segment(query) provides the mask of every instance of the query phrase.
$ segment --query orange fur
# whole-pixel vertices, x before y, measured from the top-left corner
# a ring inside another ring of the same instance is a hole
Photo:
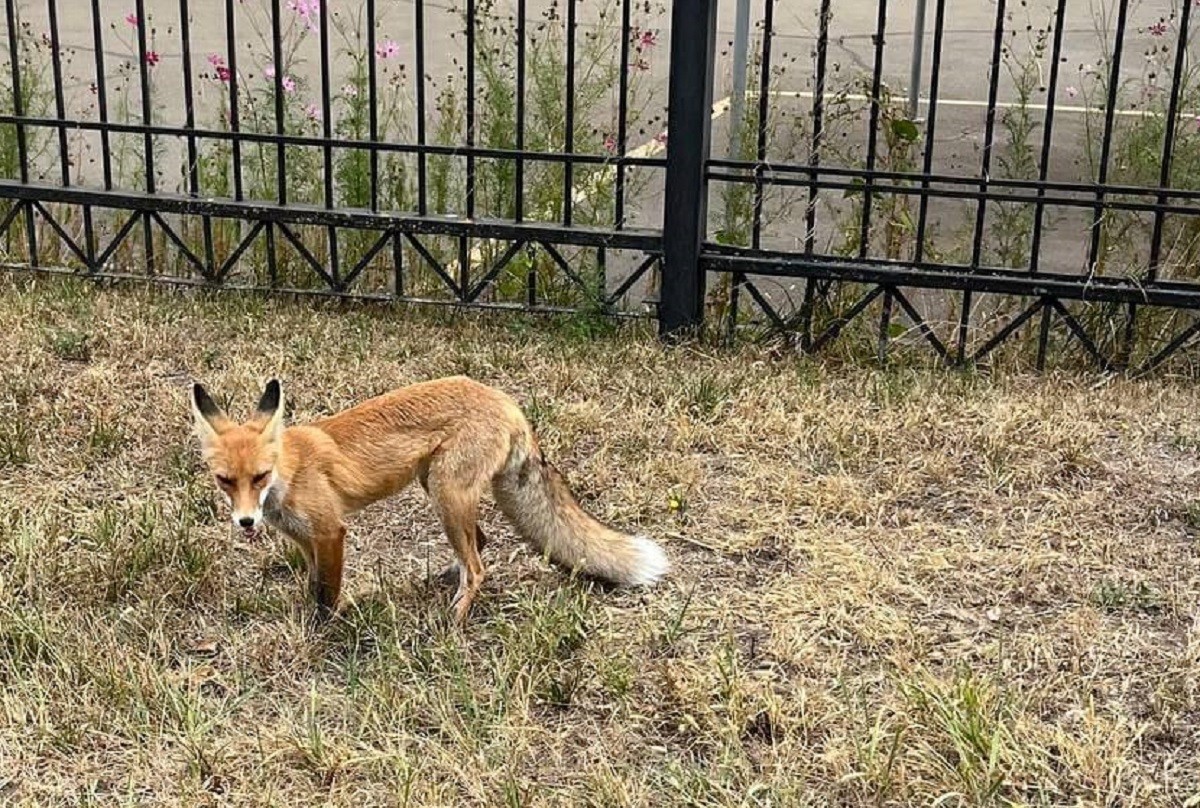
[[[518,405],[507,394],[464,377],[451,377],[412,385],[374,398],[337,415],[303,426],[282,427],[282,394],[277,380],[267,385],[254,418],[242,424],[233,423],[198,384],[193,388],[192,407],[205,461],[230,501],[233,522],[252,532],[264,521],[297,541],[309,565],[310,589],[322,610],[333,609],[340,593],[346,515],[400,491],[417,478],[429,494],[458,560],[459,584],[453,603],[455,620],[464,620],[483,581],[484,570],[479,553],[486,539],[477,522],[480,499],[488,488],[521,536],[564,566],[623,585],[652,584],[669,569],[662,548],[648,539],[613,531],[583,511],[556,470],[543,459],[531,429]]]

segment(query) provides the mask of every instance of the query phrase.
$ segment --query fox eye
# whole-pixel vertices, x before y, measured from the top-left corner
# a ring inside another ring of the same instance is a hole
[[[255,475],[252,479],[252,486],[258,487],[265,483],[270,475],[269,471]]]
[[[216,480],[219,485],[223,487],[233,487],[235,481],[231,478],[219,475],[217,475]]]

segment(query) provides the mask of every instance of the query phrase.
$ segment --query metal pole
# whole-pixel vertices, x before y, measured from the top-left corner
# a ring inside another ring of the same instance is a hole
[[[920,91],[922,76],[925,20],[926,14],[926,0],[916,0],[916,4],[912,50],[908,110],[910,119],[916,120],[918,116]]]
[[[661,300],[658,308],[659,334],[665,338],[679,337],[696,330],[702,323],[705,292],[705,276],[699,262],[707,228],[707,185],[705,172],[711,144],[711,113],[716,42],[717,0],[673,0],[671,36],[666,167],[662,245],[663,252]]]

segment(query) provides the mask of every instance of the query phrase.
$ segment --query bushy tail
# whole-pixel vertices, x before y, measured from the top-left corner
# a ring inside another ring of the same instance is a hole
[[[618,584],[632,586],[654,584],[669,570],[669,562],[661,547],[647,537],[628,535],[611,529],[586,513],[574,498],[561,474],[544,459],[527,434],[516,438],[505,468],[493,479],[493,492],[498,506],[513,523],[521,537],[546,553],[553,561],[568,568]]]

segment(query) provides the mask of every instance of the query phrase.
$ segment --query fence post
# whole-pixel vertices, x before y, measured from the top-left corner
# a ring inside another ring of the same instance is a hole
[[[705,171],[710,148],[713,75],[716,56],[716,22],[717,0],[673,0],[671,31],[666,170],[663,222],[663,260],[660,304],[658,308],[659,334],[665,338],[681,336],[698,328],[702,321],[706,280],[699,264],[700,253],[707,227],[707,185]]]

